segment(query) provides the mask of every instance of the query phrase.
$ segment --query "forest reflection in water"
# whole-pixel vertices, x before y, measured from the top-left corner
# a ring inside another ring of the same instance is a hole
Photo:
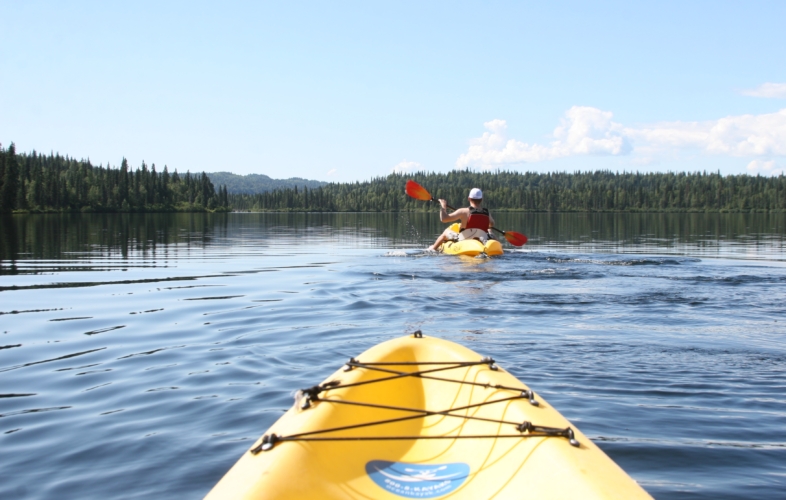
[[[157,251],[208,247],[212,245],[231,246],[235,238],[254,238],[274,244],[277,237],[297,235],[305,243],[341,240],[345,243],[367,246],[425,247],[444,228],[436,213],[240,213],[72,214],[5,215],[0,232],[0,273],[12,272],[14,260],[37,259],[78,258],[82,255],[93,257],[102,253],[127,257],[131,255],[155,255]],[[683,252],[730,257],[740,254],[747,258],[781,260],[786,236],[786,214],[624,213],[500,213],[495,215],[498,228],[523,232],[529,237],[527,251],[543,247],[588,251]]]

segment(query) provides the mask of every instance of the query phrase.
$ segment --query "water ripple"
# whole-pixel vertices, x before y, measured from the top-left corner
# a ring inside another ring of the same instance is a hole
[[[738,239],[708,260],[706,246],[655,242],[657,236],[639,236],[646,244],[612,241],[558,243],[533,233],[530,244],[493,259],[461,259],[423,252],[424,242],[383,238],[357,226],[297,226],[298,215],[280,215],[285,222],[263,225],[264,216],[233,214],[226,218],[183,217],[177,227],[157,228],[126,247],[105,241],[91,247],[83,241],[0,263],[0,290],[2,294],[0,365],[0,498],[114,498],[120,490],[125,498],[202,497],[261,433],[292,405],[293,391],[319,383],[347,360],[379,342],[416,330],[455,341],[493,358],[559,410],[657,498],[749,498],[778,499],[786,489],[786,384],[783,377],[786,364],[786,267],[782,263],[782,239],[769,239],[766,246]],[[413,234],[413,214],[399,216],[400,230]],[[431,237],[431,232],[418,227],[415,233]]]

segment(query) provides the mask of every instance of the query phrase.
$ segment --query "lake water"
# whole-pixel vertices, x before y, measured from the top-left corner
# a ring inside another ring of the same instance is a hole
[[[427,335],[448,338],[492,357],[550,402],[658,499],[782,499],[786,490],[786,222],[783,215],[747,214],[497,214],[499,227],[527,233],[531,243],[493,259],[456,258],[422,252],[443,227],[433,214],[257,214],[45,215],[5,217],[0,222],[0,498],[201,498],[258,437],[291,405],[293,391],[316,384],[347,360],[378,342],[421,329]]]

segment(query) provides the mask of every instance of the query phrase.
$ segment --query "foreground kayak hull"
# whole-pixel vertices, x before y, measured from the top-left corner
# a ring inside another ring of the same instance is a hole
[[[500,242],[495,240],[490,239],[484,244],[476,239],[471,239],[454,242],[448,241],[442,245],[442,251],[444,254],[455,255],[476,256],[482,254],[490,256],[502,255],[504,253]]]
[[[362,499],[443,498],[476,500],[490,498],[639,499],[652,498],[618,466],[542,398],[529,392],[529,388],[489,359],[453,342],[416,335],[388,341],[373,347],[325,380],[320,390],[288,411],[253,445],[209,493],[206,499]],[[429,372],[418,376],[406,375],[419,370]],[[381,420],[387,423],[360,426]]]
[[[499,241],[489,238],[485,244],[475,239],[470,239],[458,241],[448,241],[443,244],[440,249],[441,252],[448,255],[461,255],[473,257],[483,254],[490,256],[502,255],[504,252],[501,244]],[[460,226],[457,222],[450,226],[450,230],[457,234],[460,232]]]

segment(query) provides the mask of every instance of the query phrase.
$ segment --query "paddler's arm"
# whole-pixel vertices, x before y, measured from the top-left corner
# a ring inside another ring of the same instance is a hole
[[[438,199],[441,206],[440,211],[440,219],[442,223],[449,222],[459,220],[463,220],[462,215],[462,211],[467,209],[459,209],[449,214],[447,212],[447,202],[443,199]]]

